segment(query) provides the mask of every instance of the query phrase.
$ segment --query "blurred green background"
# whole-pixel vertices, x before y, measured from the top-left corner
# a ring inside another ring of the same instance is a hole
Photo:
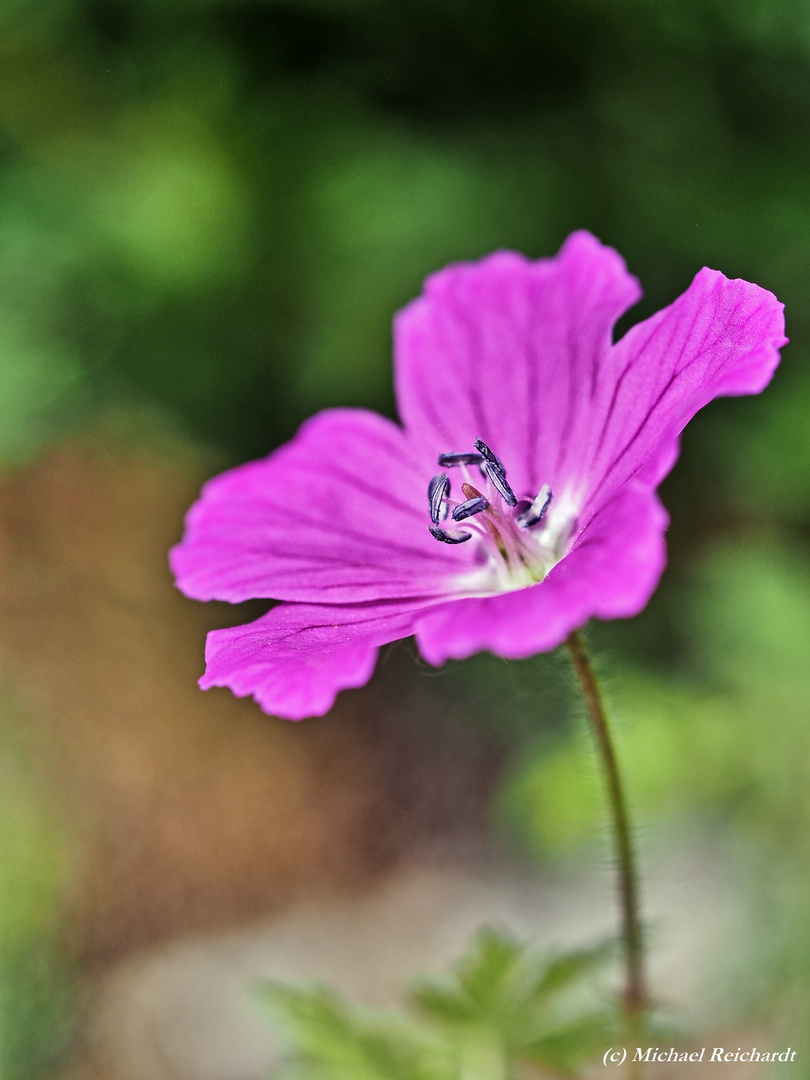
[[[632,795],[645,828],[715,837],[739,880],[749,927],[727,972],[728,1015],[774,1025],[789,1041],[810,1028],[810,804],[808,800],[810,607],[810,4],[805,0],[465,0],[4,0],[0,6],[0,462],[12,477],[108,416],[122,417],[157,458],[200,452],[200,474],[269,452],[316,409],[335,404],[367,406],[393,415],[389,323],[431,270],[505,246],[536,256],[552,254],[572,229],[587,228],[621,251],[646,292],[622,328],[673,300],[704,264],[760,283],[786,303],[791,344],[772,387],[760,398],[716,402],[690,425],[678,466],[662,490],[672,517],[669,572],[647,611],[635,622],[597,628],[595,642],[608,655]],[[490,811],[491,828],[541,862],[590,857],[601,814],[590,764],[559,669],[542,660],[509,668],[484,657],[429,684],[420,708],[441,717],[454,700],[478,737],[497,740],[508,760]],[[1,727],[4,822],[0,846],[0,1080],[34,1076],[67,1046],[69,965],[54,943],[70,860],[42,783],[25,764],[44,756],[14,734],[27,724],[9,688]]]

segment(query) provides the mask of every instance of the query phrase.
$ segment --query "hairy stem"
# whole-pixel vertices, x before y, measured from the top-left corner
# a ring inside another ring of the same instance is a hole
[[[628,1023],[628,1035],[634,1043],[640,1034],[647,998],[645,986],[643,945],[639,908],[639,894],[633,846],[625,797],[603,699],[590,657],[578,632],[571,632],[566,643],[582,688],[604,773],[610,807],[618,865],[626,975],[623,1003]],[[628,1055],[633,1053],[628,1045]]]

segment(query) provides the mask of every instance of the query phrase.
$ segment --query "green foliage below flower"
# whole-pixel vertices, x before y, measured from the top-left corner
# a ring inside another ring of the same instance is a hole
[[[499,931],[483,929],[447,977],[420,983],[409,992],[407,1012],[389,1013],[358,1008],[326,988],[298,989],[276,984],[265,985],[260,993],[288,1037],[291,1058],[278,1080],[516,1080],[533,1075],[532,1067],[551,1069],[563,1075],[573,1074],[616,1038],[619,1028],[616,1013],[593,989],[593,978],[614,952],[610,945],[543,959]]]

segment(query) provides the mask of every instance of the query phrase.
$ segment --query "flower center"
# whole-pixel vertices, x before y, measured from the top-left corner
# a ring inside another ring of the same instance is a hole
[[[445,472],[438,473],[429,481],[428,496],[431,523],[427,528],[437,541],[453,545],[477,540],[477,557],[495,579],[491,583],[497,591],[507,591],[526,587],[541,581],[564,554],[563,545],[565,540],[550,527],[547,516],[552,499],[551,488],[545,483],[535,497],[517,497],[507,480],[506,467],[481,439],[475,439],[475,452],[447,453],[439,455],[438,464],[445,469],[458,468],[462,474],[461,499],[452,497],[450,476]]]

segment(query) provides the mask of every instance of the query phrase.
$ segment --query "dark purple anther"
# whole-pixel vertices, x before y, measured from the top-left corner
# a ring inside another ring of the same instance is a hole
[[[450,533],[437,526],[430,525],[428,528],[432,536],[438,541],[453,545],[462,543],[470,539],[472,535],[471,533]]]
[[[431,519],[434,524],[439,522],[440,518],[446,516],[446,501],[449,496],[450,488],[449,478],[444,474],[436,474],[431,480],[428,489],[428,495]]]
[[[490,448],[480,439],[476,439],[474,443],[476,448],[487,463],[495,467],[505,479],[506,475],[506,470],[503,464]]]
[[[507,481],[502,471],[495,466],[487,462],[484,467],[486,473],[493,485],[508,505],[513,506],[517,506],[517,499],[513,491]]]
[[[543,519],[552,499],[552,493],[548,484],[543,486],[534,501],[525,508],[517,518],[517,524],[522,528],[532,527]]]
[[[452,512],[452,516],[455,521],[461,521],[485,510],[490,506],[489,501],[483,496],[468,499],[468,500],[456,506]]]
[[[467,453],[446,453],[439,455],[438,461],[438,465],[443,468],[452,467],[458,465],[473,465],[480,464],[483,459],[481,455],[476,453],[469,452]]]

